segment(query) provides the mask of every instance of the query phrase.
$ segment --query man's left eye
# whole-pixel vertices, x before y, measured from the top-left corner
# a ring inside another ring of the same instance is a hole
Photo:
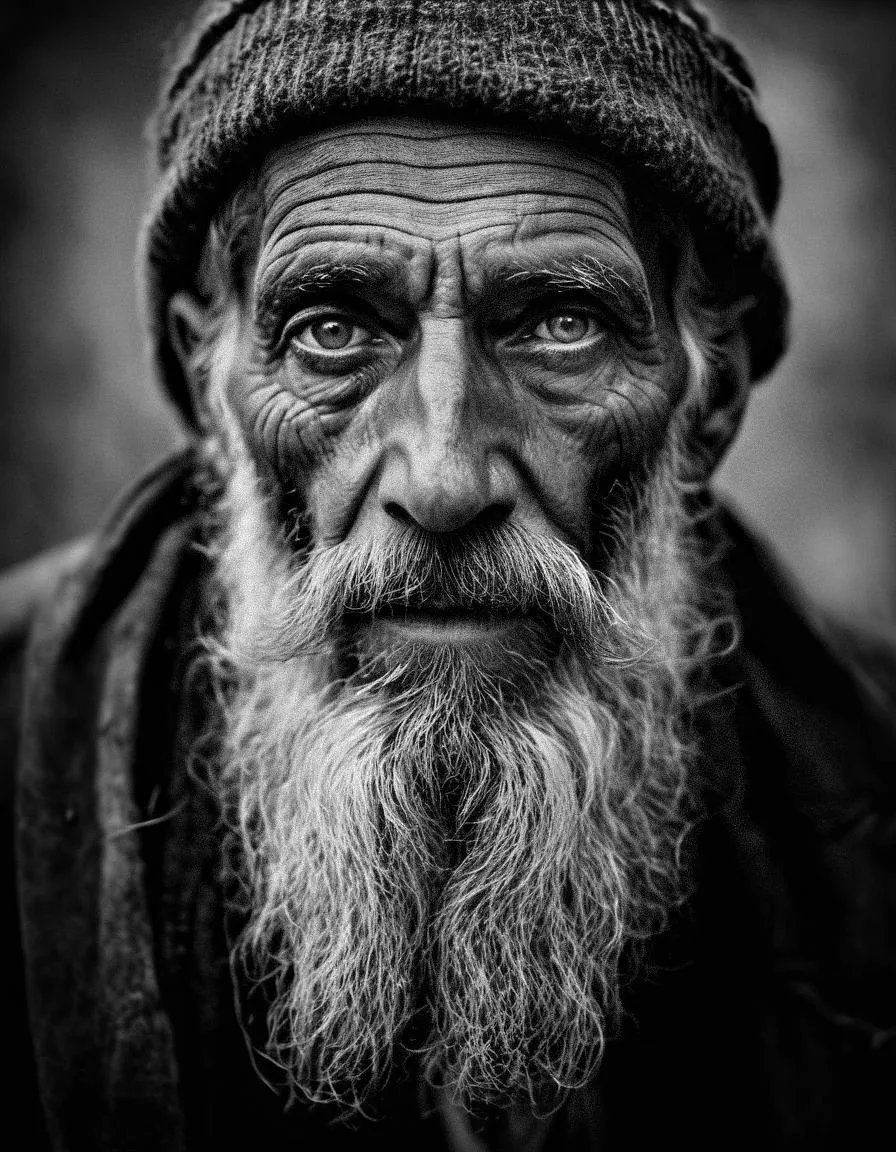
[[[591,339],[600,334],[601,328],[596,318],[585,312],[568,311],[555,314],[544,319],[532,330],[532,335],[536,338],[554,343],[568,345],[580,343]]]
[[[337,315],[325,315],[317,318],[303,325],[295,331],[293,338],[304,348],[313,351],[339,351],[365,345],[372,342],[372,334],[368,329],[346,317]]]

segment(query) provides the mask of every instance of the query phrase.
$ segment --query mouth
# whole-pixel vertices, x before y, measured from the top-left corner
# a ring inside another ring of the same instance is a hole
[[[496,639],[521,624],[523,617],[487,607],[460,608],[429,603],[424,608],[397,607],[367,619],[371,633],[381,632],[416,642],[444,645],[476,644]]]

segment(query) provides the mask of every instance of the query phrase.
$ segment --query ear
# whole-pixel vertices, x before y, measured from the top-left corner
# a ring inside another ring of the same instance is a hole
[[[745,411],[750,389],[750,360],[748,344],[743,330],[738,328],[718,348],[719,360],[709,392],[706,407],[696,433],[708,461],[715,467],[736,435]]]
[[[704,457],[711,470],[715,468],[734,438],[740,426],[749,398],[751,382],[750,350],[743,323],[743,316],[749,309],[749,305],[732,311],[723,329],[723,335],[714,341],[714,371],[708,387],[705,403],[694,431]]]
[[[185,290],[173,295],[169,300],[167,308],[167,326],[169,342],[177,357],[190,393],[192,407],[201,430],[207,430],[209,421],[209,398],[207,394],[208,379],[203,355],[205,342],[208,338],[209,319],[207,306],[195,295]]]

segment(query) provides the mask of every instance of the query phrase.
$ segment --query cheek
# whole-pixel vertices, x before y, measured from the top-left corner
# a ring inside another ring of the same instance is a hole
[[[625,478],[651,459],[666,439],[675,408],[682,398],[686,377],[686,358],[673,345],[668,352],[658,349],[654,357],[621,356],[592,375],[567,379],[562,390],[550,396],[532,380],[526,388],[528,411],[524,456],[538,492],[554,518],[584,542],[590,537],[594,506],[616,481]]]
[[[233,366],[225,385],[226,401],[238,424],[247,449],[264,481],[279,501],[285,520],[299,513],[310,515],[315,537],[325,542],[337,537],[352,508],[357,504],[376,451],[370,426],[369,405],[358,401],[359,381],[355,379],[329,380],[317,387],[304,385],[300,393],[288,368],[246,364]]]
[[[251,363],[234,366],[227,379],[225,391],[228,406],[236,418],[249,451],[260,468],[284,486],[303,487],[307,479],[330,455],[333,443],[351,423],[353,413],[347,402],[358,391],[355,380],[329,381],[325,385],[297,387],[288,368],[280,364],[274,368]]]
[[[508,462],[521,473],[523,487],[559,529],[586,548],[590,548],[594,505],[615,480],[643,463],[663,440],[685,379],[684,356],[621,354],[592,373],[567,373],[559,383],[557,374],[508,370],[493,385],[504,398],[501,421]],[[298,510],[310,516],[315,537],[324,542],[341,538],[365,496],[383,442],[384,426],[397,417],[384,402],[383,380],[366,381],[353,378],[299,383],[287,365],[268,366],[234,358],[223,389],[249,452],[273,493],[278,494],[285,516]]]

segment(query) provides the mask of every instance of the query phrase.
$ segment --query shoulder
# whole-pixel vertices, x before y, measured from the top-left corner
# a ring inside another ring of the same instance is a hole
[[[92,541],[85,537],[61,545],[0,573],[0,769],[2,773],[3,805],[6,810],[11,802],[12,779],[17,747],[25,657],[33,621],[45,604],[51,600],[65,575],[75,569],[88,553]]]
[[[77,568],[90,548],[90,540],[84,539],[65,544],[0,573],[0,861],[0,907],[6,927],[7,988],[10,993],[7,1033],[18,1054],[11,1098],[16,1123],[27,1135],[28,1146],[37,1149],[49,1148],[43,1128],[33,1062],[29,1057],[31,1042],[25,1009],[26,997],[21,955],[21,945],[14,854],[15,795],[27,648],[35,618],[53,598],[66,574]]]
[[[156,635],[156,610],[163,603],[190,543],[197,520],[191,454],[186,452],[162,462],[125,493],[96,534],[45,553],[0,575],[0,912],[8,929],[10,1016],[8,1032],[14,1049],[23,1055],[16,1065],[17,1080],[11,1097],[17,1105],[16,1117],[29,1133],[28,1147],[46,1148],[45,1139],[31,1128],[41,1124],[32,1042],[33,1025],[28,1014],[36,1002],[33,982],[26,997],[26,965],[40,963],[23,943],[31,924],[34,939],[46,935],[45,897],[55,900],[53,882],[43,878],[61,872],[62,841],[42,826],[42,799],[73,783],[90,793],[91,783],[76,748],[87,747],[98,731],[95,704],[97,686],[111,680],[108,662],[113,642],[135,654],[140,632],[150,645]],[[93,853],[78,858],[77,884],[91,886],[81,867],[92,868]]]
[[[2,880],[4,912],[15,905],[15,896],[6,892],[12,873],[13,829],[16,782],[27,649],[34,619],[54,595],[65,575],[81,563],[90,546],[89,540],[83,539],[63,545],[0,573],[0,813],[3,862]]]
[[[63,544],[0,573],[0,809],[10,830],[11,826],[26,679],[38,682],[46,664],[47,646],[72,627],[78,611],[101,622],[105,611],[124,596],[146,566],[154,546],[173,525],[189,523],[194,507],[194,453],[189,447],[165,459],[146,472],[120,499],[96,533]],[[35,672],[36,648],[42,648]],[[91,614],[89,609],[96,604],[102,609]]]
[[[839,794],[864,795],[867,802],[891,807],[896,793],[896,638],[882,628],[873,630],[844,623],[819,610],[803,593],[770,547],[727,510],[720,519],[724,564],[732,588],[741,631],[740,672],[756,714],[763,716],[788,760],[819,781],[839,780]]]
[[[809,1014],[853,1070],[879,1068],[896,1058],[896,956],[892,932],[896,914],[896,647],[886,630],[850,627],[820,612],[801,591],[769,547],[727,511],[720,518],[722,560],[740,631],[740,642],[726,670],[731,690],[718,704],[732,723],[733,739],[717,748],[735,767],[718,773],[725,790],[719,816],[738,854],[734,857],[755,901],[754,913],[773,985],[793,1010]]]
[[[34,617],[41,607],[53,594],[66,572],[71,571],[86,555],[90,546],[90,537],[84,537],[58,546],[10,568],[0,574],[0,655],[13,652],[24,644]]]

